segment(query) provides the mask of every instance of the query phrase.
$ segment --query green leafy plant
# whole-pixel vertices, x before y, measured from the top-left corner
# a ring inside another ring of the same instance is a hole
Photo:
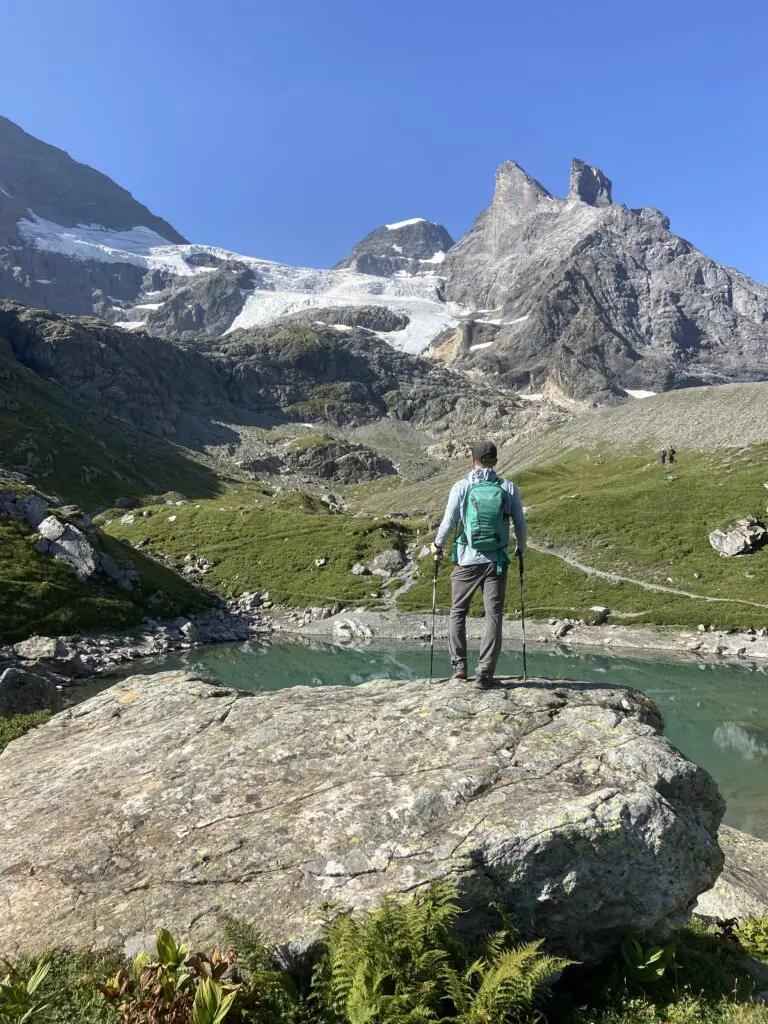
[[[754,957],[768,963],[768,916],[750,917],[740,920],[733,930],[733,935],[747,952]]]
[[[671,943],[665,946],[645,948],[637,939],[626,939],[622,944],[621,951],[627,974],[629,980],[636,982],[642,985],[658,981],[664,977],[667,967],[675,961],[676,943]]]
[[[304,981],[308,979],[306,971],[299,971],[297,977],[280,962],[263,941],[257,929],[248,922],[226,917],[222,922],[226,942],[238,950],[237,966],[239,975],[245,981],[242,996],[249,1024],[270,1024],[281,1022],[316,1024],[306,997]]]
[[[191,954],[188,946],[177,942],[168,930],[161,928],[157,934],[155,959],[145,953],[139,954],[129,969],[123,969],[106,985],[99,985],[100,992],[118,1009],[120,1024],[221,1024],[229,1012],[238,993],[238,986],[223,981],[223,976],[236,958],[233,952],[222,954],[215,949],[210,955],[200,952]]]
[[[6,962],[7,974],[0,984],[0,1024],[26,1024],[33,1021],[38,1022],[48,1005],[47,1001],[37,998],[37,991],[46,977],[51,967],[51,957],[47,956],[40,960],[30,975],[26,976],[14,966]]]
[[[453,927],[461,912],[454,886],[440,883],[408,899],[384,898],[377,909],[355,917],[345,912],[324,925],[325,950],[313,976],[313,992],[323,1020],[339,1024],[423,1024],[457,1020],[465,1024],[504,1024],[530,1012],[568,961],[542,954],[539,942],[515,946],[509,930],[497,931],[477,947],[459,941]]]

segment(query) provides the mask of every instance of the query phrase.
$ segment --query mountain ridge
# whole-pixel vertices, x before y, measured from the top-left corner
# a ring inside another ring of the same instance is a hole
[[[425,352],[435,360],[524,393],[540,394],[565,407],[619,403],[633,393],[768,378],[768,287],[719,264],[670,231],[670,219],[650,206],[637,211],[613,202],[611,179],[599,168],[574,158],[566,197],[555,196],[513,160],[498,167],[493,202],[456,243],[442,225],[417,217],[376,227],[331,269],[295,267],[187,241],[112,181],[2,119],[0,127],[12,141],[0,163],[0,296],[72,316],[96,315],[128,330],[143,330],[174,340],[224,338],[231,332],[256,329],[311,310],[381,307],[396,326],[371,328],[371,337],[414,355]],[[86,197],[63,199],[56,178],[97,181],[106,193],[92,201],[113,206],[101,220],[83,222]],[[31,161],[36,168],[24,202],[7,194]]]

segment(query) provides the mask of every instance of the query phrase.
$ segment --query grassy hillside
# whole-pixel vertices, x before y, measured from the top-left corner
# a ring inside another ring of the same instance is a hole
[[[398,522],[331,514],[326,505],[314,497],[294,492],[271,493],[254,484],[232,484],[224,496],[180,507],[152,506],[146,509],[148,517],[138,516],[133,524],[123,525],[118,517],[102,516],[104,528],[117,537],[125,537],[133,541],[144,540],[180,565],[187,554],[207,557],[214,567],[205,577],[206,585],[225,595],[237,595],[244,591],[269,591],[273,601],[301,606],[340,603],[347,605],[376,604],[382,595],[382,577],[352,575],[350,569],[355,562],[369,560],[376,552],[390,548],[403,549],[411,535],[411,528]],[[316,559],[326,559],[322,566],[315,565]]]
[[[221,488],[218,480],[210,470],[196,462],[182,449],[110,416],[110,409],[94,409],[56,384],[44,379],[2,354],[0,348],[0,467],[8,471],[23,472],[30,482],[86,509],[112,504],[121,497],[144,498],[176,489],[190,497],[212,496]]]
[[[617,620],[694,625],[701,622],[722,627],[768,626],[768,611],[740,601],[768,605],[768,547],[745,557],[723,559],[709,546],[708,533],[735,517],[749,515],[765,519],[768,492],[763,485],[768,479],[768,445],[735,451],[680,454],[681,461],[670,469],[644,456],[613,457],[608,453],[570,452],[559,462],[513,474],[527,508],[532,540],[545,550],[527,555],[526,583],[529,615],[540,617],[551,615],[584,615],[592,604],[604,604],[615,610]],[[613,582],[585,574],[547,551],[569,554],[586,565],[638,581],[672,587],[706,597],[727,598],[727,602],[715,603],[648,591],[628,582]],[[422,579],[399,601],[403,608],[427,608],[431,596],[428,580]],[[508,596],[507,609],[513,614],[519,603],[516,581]],[[441,601],[449,602],[447,576],[439,590]]]
[[[675,390],[608,409],[581,414],[562,426],[516,441],[511,454],[517,466],[539,464],[561,458],[566,451],[580,449],[599,449],[607,445],[616,453],[628,453],[642,447],[647,452],[655,452],[672,444],[679,449],[706,452],[768,443],[768,382],[761,382]]]

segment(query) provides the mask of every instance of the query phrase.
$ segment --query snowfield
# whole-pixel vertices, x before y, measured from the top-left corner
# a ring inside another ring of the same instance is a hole
[[[455,326],[468,311],[437,298],[442,279],[431,269],[414,276],[402,273],[390,278],[362,274],[349,270],[336,270],[296,267],[267,260],[243,256],[218,247],[194,244],[174,245],[151,229],[141,226],[124,231],[112,231],[95,224],[66,227],[36,216],[30,212],[30,216],[19,221],[19,230],[27,244],[77,260],[129,264],[149,270],[159,270],[182,278],[213,272],[216,268],[196,266],[188,262],[190,256],[207,255],[221,261],[231,261],[254,271],[259,286],[243,293],[244,307],[225,333],[267,324],[277,318],[300,310],[325,306],[380,305],[406,314],[411,320],[403,331],[376,333],[395,348],[414,354],[421,353],[442,330]],[[132,307],[139,310],[157,308],[162,304],[144,302]],[[432,258],[421,262],[438,265],[445,255],[437,252]],[[144,323],[120,321],[120,325],[136,329]],[[393,229],[422,220],[415,219],[387,226]]]

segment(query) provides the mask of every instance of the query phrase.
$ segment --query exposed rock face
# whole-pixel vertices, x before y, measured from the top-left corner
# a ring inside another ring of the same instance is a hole
[[[331,442],[289,450],[285,456],[285,462],[292,470],[308,474],[321,480],[331,480],[346,484],[373,480],[382,476],[396,474],[397,470],[391,461],[379,455],[367,446],[340,442]]]
[[[326,422],[338,425],[357,425],[387,416],[420,424],[434,430],[466,430],[471,437],[509,418],[518,405],[509,390],[497,385],[492,388],[426,360],[396,350],[361,326],[342,332],[329,325],[278,322],[271,327],[233,333],[222,339],[181,346],[141,331],[128,331],[98,320],[69,318],[0,301],[0,340],[20,364],[57,383],[95,408],[162,437],[195,444],[233,433],[238,423],[256,414],[270,417],[275,422]],[[220,428],[221,422],[234,425],[232,430]]]
[[[634,210],[611,203],[611,183],[599,169],[574,160],[568,199],[556,198],[512,161],[498,169],[493,203],[479,217],[473,229],[451,248],[445,260],[446,297],[480,311],[450,335],[444,335],[434,343],[435,353],[465,368],[498,373],[519,387],[563,401],[615,401],[625,397],[627,388],[657,391],[698,384],[768,379],[768,288],[711,260],[669,230],[669,220],[653,208]]]
[[[419,218],[415,218],[397,224],[381,226],[363,238],[348,255],[338,262],[335,269],[351,269],[366,274],[389,277],[402,272],[413,274],[434,271],[436,266],[442,263],[446,253],[454,243],[448,231],[441,225]]]
[[[313,308],[291,314],[275,322],[276,325],[281,324],[289,325],[301,324],[312,327],[322,326],[359,327],[374,331],[390,332],[403,330],[410,323],[407,314],[380,306],[363,305],[365,306],[342,306]]]
[[[8,216],[28,216],[30,210],[38,217],[71,227],[82,224],[97,224],[120,232],[142,224],[173,243],[184,243],[185,239],[167,222],[156,216],[105,175],[84,164],[76,162],[64,151],[37,139],[6,118],[0,117],[0,208],[4,211],[6,228]]]
[[[568,199],[582,201],[592,206],[601,207],[612,205],[612,181],[598,168],[587,165],[584,161],[575,158],[572,162]]]
[[[313,910],[330,899],[357,909],[436,878],[454,878],[478,922],[489,901],[502,901],[529,935],[546,936],[554,947],[581,959],[601,955],[626,935],[650,933],[661,938],[687,917],[698,894],[712,886],[723,864],[715,836],[725,805],[709,775],[684,759],[661,735],[658,713],[643,694],[604,687],[565,687],[540,680],[481,693],[449,681],[380,681],[357,688],[302,688],[238,699],[234,691],[178,672],[151,677],[134,676],[11,744],[0,758],[5,871],[0,875],[0,955],[43,950],[53,934],[63,946],[122,945],[131,952],[150,942],[158,921],[198,942],[217,939],[221,911],[255,921],[265,938],[302,951],[318,932]]]
[[[724,869],[712,889],[701,895],[698,900],[696,912],[706,917],[726,919],[768,915],[768,843],[755,837],[726,826],[720,826],[719,841],[725,855]]]
[[[751,518],[742,518],[734,521],[727,530],[714,530],[709,535],[709,541],[712,547],[723,557],[729,557],[749,553],[764,544],[768,536],[768,531],[764,525]]]
[[[72,393],[118,417],[161,436],[176,435],[181,419],[215,412],[222,416],[230,409],[225,381],[215,365],[204,356],[140,332],[130,332],[97,320],[79,320],[23,307],[13,303],[0,302],[0,337],[5,338],[18,362],[44,377],[54,379]]]
[[[127,263],[94,260],[87,264],[26,244],[18,222],[50,221],[67,228],[94,224],[119,232],[142,226],[157,234],[159,242],[185,243],[185,239],[168,223],[155,215],[104,174],[74,160],[64,151],[38,140],[4,117],[0,117],[0,296],[63,312],[84,314],[93,312],[108,297],[131,299],[137,295],[142,283],[143,271]]]

